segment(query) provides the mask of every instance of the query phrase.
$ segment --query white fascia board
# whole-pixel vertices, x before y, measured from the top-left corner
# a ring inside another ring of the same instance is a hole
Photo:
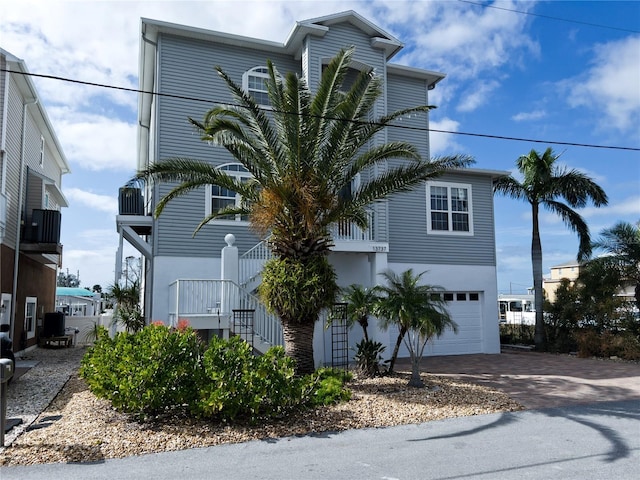
[[[387,71],[390,73],[419,79],[423,79],[427,81],[430,89],[434,87],[439,82],[445,78],[446,74],[439,72],[422,69],[396,64],[387,64]]]
[[[274,52],[282,54],[286,46],[282,43],[264,40],[233,34],[193,27],[150,19],[142,18],[143,31],[149,39],[156,38],[159,33],[164,33],[184,37],[198,39],[219,44],[223,44]]]
[[[485,169],[467,168],[462,168],[460,169],[452,169],[446,170],[447,173],[466,174],[489,176],[495,179],[503,176],[507,176],[512,173],[508,171],[496,170]]]

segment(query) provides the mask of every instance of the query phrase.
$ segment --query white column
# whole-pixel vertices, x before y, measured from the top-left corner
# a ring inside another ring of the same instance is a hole
[[[235,238],[234,234],[227,234],[225,237],[226,246],[221,250],[221,279],[231,281],[237,284],[239,280],[239,261],[238,248],[234,246]],[[235,292],[235,288],[226,282],[222,289],[221,300],[221,312],[227,314],[231,314],[231,310],[236,307],[233,301],[233,292]]]
[[[377,252],[375,253],[369,253],[369,259],[371,272],[370,285],[372,287],[378,285],[382,283],[382,276],[378,275],[388,268],[388,252]]]

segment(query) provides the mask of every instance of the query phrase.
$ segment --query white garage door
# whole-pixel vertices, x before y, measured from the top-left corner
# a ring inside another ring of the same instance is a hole
[[[452,318],[458,326],[458,333],[448,330],[440,337],[432,340],[425,348],[425,355],[449,355],[460,354],[481,353],[482,349],[482,294],[477,292],[456,292],[445,294],[448,301],[447,308]]]

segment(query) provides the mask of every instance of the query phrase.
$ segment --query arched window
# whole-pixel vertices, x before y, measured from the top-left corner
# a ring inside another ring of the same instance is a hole
[[[206,216],[230,205],[234,205],[239,206],[241,201],[241,196],[234,191],[215,185],[209,185],[206,189],[206,199],[205,214]],[[244,166],[238,163],[230,163],[216,167],[220,170],[222,170],[227,174],[237,178],[244,182],[249,180],[252,176]],[[213,221],[223,220],[222,221],[240,221],[244,222],[248,221],[248,216],[244,215],[228,215],[219,217]]]
[[[252,96],[259,105],[270,106],[270,103],[268,95],[267,82],[269,79],[268,69],[264,66],[258,66],[249,70],[243,74],[243,89]]]

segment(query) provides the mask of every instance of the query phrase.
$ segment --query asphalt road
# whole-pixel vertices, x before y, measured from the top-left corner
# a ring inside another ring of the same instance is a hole
[[[632,400],[460,418],[392,428],[359,430],[313,436],[296,437],[141,456],[90,464],[53,464],[28,467],[7,467],[0,469],[1,480],[28,479],[58,480],[127,479],[181,480],[310,479],[378,479],[382,480],[439,479],[561,479],[640,480],[640,401]]]

